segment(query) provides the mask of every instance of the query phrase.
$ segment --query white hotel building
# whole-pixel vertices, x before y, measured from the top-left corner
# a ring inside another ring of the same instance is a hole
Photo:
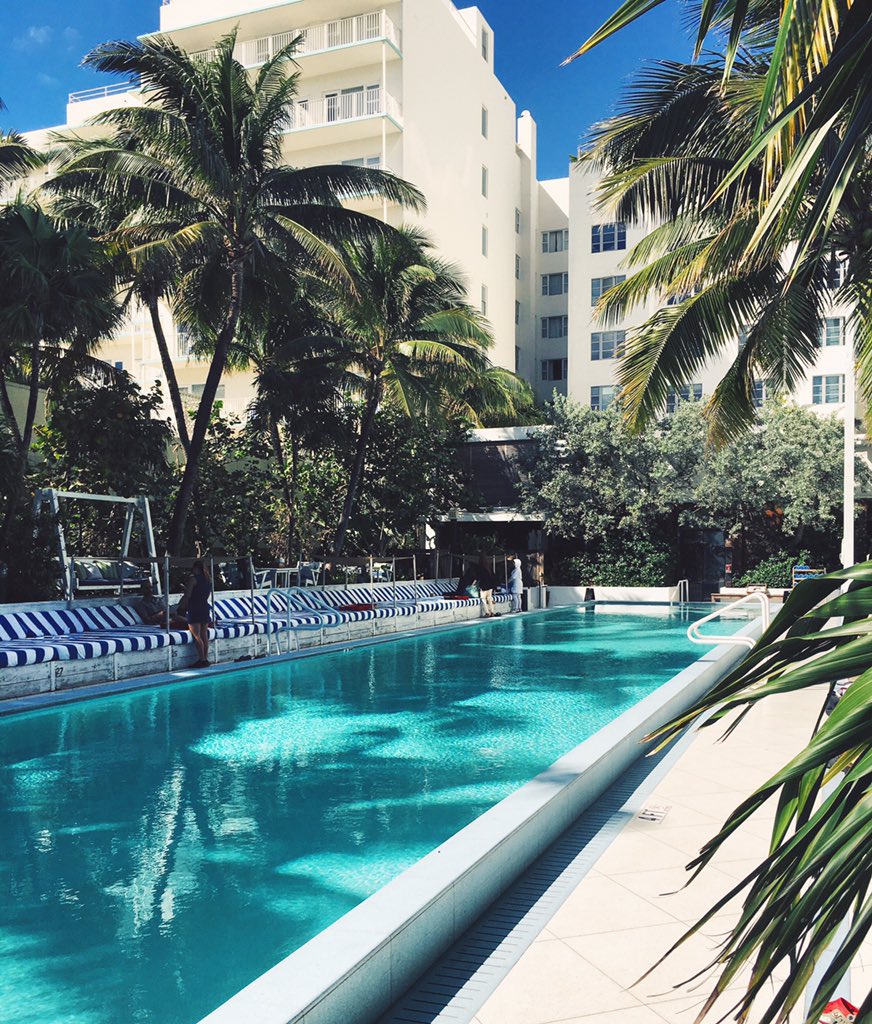
[[[358,207],[391,223],[417,219],[432,238],[441,256],[455,263],[464,274],[470,301],[480,306],[494,328],[493,360],[531,380],[540,399],[567,393],[582,402],[604,409],[614,397],[616,359],[626,330],[652,311],[638,310],[614,330],[606,330],[592,320],[593,300],[623,269],[627,249],[642,237],[641,229],[608,224],[592,209],[592,178],[573,170],[566,179],[537,180],[537,127],[529,111],[517,116],[514,102],[494,74],[494,33],[477,8],[458,9],[448,0],[292,0],[264,5],[263,0],[162,0],[159,30],[191,53],[207,52],[217,39],[236,28],[238,60],[253,69],[299,34],[302,38],[297,57],[301,77],[292,126],[285,138],[286,161],[296,166],[348,162],[384,167],[415,184],[426,195],[428,210],[416,218],[380,200],[359,200]],[[827,323],[818,364],[794,397],[829,411],[842,408],[847,354],[844,311],[834,310]],[[100,353],[148,387],[162,373],[147,311],[135,312]],[[144,101],[136,85],[118,83],[70,95],[66,124],[50,130],[88,133],[87,120],[107,107]],[[178,383],[195,399],[205,380],[207,366],[190,355],[188,341],[166,314],[164,327],[173,348]],[[249,373],[226,374],[221,395],[228,410],[242,416],[252,395]],[[687,395],[710,394],[729,362],[726,357],[691,382]],[[39,145],[46,132],[34,132],[30,139]]]

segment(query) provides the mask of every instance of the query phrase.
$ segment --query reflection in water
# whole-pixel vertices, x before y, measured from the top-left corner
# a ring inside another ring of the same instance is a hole
[[[662,619],[585,615],[568,610],[314,658],[283,666],[250,668],[222,677],[0,721],[0,1020],[5,1024],[193,1024],[217,1005],[697,656],[683,636],[685,625],[667,614]],[[646,635],[628,644],[629,629]]]

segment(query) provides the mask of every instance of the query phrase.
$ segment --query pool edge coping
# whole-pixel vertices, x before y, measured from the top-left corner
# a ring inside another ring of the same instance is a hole
[[[476,819],[320,933],[250,983],[202,1019],[198,1024],[296,1024],[329,1024],[373,1021],[389,1008],[441,954],[455,942],[491,904],[640,755],[642,738],[687,708],[748,652],[741,647],[725,645],[707,652],[633,706]],[[738,635],[755,635],[760,627],[757,619],[738,630]]]

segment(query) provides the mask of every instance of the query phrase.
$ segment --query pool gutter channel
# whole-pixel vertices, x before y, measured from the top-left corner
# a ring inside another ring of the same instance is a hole
[[[638,761],[643,738],[688,708],[745,655],[743,648],[724,645],[707,653],[470,824],[205,1017],[199,1024],[339,1024],[370,1024],[384,1014],[570,826]],[[757,636],[760,628],[757,620],[740,629],[739,634]]]

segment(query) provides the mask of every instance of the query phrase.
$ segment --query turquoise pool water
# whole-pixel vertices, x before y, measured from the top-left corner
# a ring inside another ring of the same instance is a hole
[[[270,666],[250,666],[228,675],[0,719],[0,1020],[5,1024],[192,1024],[463,826],[701,655],[684,637],[688,623],[706,610],[636,614],[572,609],[541,613]]]

